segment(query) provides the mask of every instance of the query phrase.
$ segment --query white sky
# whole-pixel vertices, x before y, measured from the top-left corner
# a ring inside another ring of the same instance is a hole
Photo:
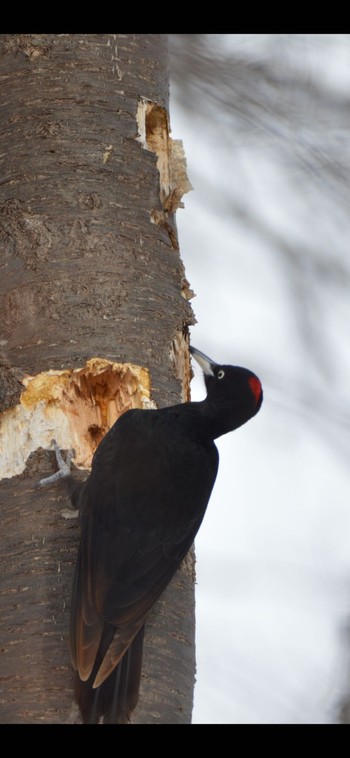
[[[278,256],[254,230],[242,232],[229,210],[230,191],[236,194],[293,246],[306,245],[310,234],[320,236],[319,254],[341,261],[347,254],[349,229],[310,203],[305,207],[294,173],[284,174],[271,156],[239,140],[227,154],[227,143],[217,139],[217,123],[211,131],[210,111],[205,125],[178,110],[175,99],[171,101],[172,136],[184,141],[189,177],[196,190],[184,198],[186,209],[177,213],[181,253],[191,285],[197,294],[193,306],[198,323],[191,331],[192,344],[218,362],[244,365],[258,373],[264,385],[264,403],[259,414],[244,427],[218,441],[221,467],[205,520],[196,541],[197,563],[197,682],[193,723],[326,723],[334,721],[347,676],[350,680],[347,631],[350,626],[350,522],[348,456],[349,452],[349,428],[328,421],[336,414],[350,419],[349,388],[350,351],[348,342],[350,319],[349,297],[328,281],[317,295],[322,311],[322,338],[330,364],[318,368],[299,338],[297,315],[293,309],[285,268],[278,263]],[[328,67],[327,48],[318,60],[310,53],[310,76],[327,76],[330,87],[336,74],[337,88],[350,84],[350,41],[342,38],[329,38],[333,66]],[[200,399],[205,394],[199,366],[196,375],[192,385],[192,399]],[[313,290],[313,264],[305,258],[305,286]],[[309,392],[307,408],[299,400]]]

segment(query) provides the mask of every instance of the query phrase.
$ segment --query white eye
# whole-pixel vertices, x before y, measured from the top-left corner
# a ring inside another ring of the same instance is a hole
[[[219,370],[217,375],[218,379],[222,379],[225,375],[225,374],[224,370],[220,369],[222,370]]]

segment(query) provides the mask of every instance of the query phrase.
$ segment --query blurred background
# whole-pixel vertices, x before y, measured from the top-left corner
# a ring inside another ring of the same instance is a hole
[[[350,35],[291,35],[242,34],[238,35],[171,35],[171,121],[173,138],[183,140],[193,192],[184,198],[186,209],[177,213],[182,258],[190,284],[196,293],[193,306],[198,323],[191,331],[191,343],[218,362],[244,365],[258,374],[264,386],[264,403],[258,416],[236,432],[218,440],[220,471],[204,522],[197,539],[197,680],[193,723],[350,723],[350,504],[349,500],[350,392]],[[200,369],[195,367],[191,398],[202,399],[205,393]]]

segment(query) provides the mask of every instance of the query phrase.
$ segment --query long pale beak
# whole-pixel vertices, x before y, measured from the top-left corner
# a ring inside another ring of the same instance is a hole
[[[213,367],[219,365],[207,356],[203,353],[192,346],[189,347],[190,352],[193,357],[201,367],[205,375],[209,375],[214,376]]]

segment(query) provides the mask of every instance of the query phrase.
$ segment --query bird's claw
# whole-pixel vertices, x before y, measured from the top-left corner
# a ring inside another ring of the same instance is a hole
[[[58,471],[54,474],[48,477],[41,479],[38,483],[38,487],[41,487],[49,485],[59,480],[59,479],[68,477],[70,475],[70,471],[71,461],[74,455],[74,450],[72,449],[68,451],[67,456],[65,462],[62,456],[61,451],[55,439],[53,439],[51,443],[55,451],[56,458],[58,466]]]

